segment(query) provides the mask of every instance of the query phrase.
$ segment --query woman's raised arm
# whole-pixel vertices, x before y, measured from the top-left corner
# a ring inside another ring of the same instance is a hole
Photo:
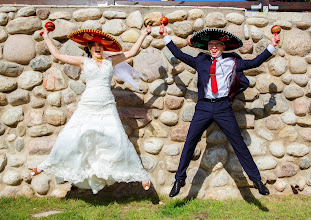
[[[63,54],[57,49],[48,35],[48,32],[46,28],[44,28],[43,35],[42,35],[47,46],[50,52],[55,58],[56,59],[64,63],[65,63],[81,67],[82,69],[83,67],[83,63],[85,58],[81,56],[75,56],[65,55]]]
[[[132,47],[130,50],[125,52],[111,57],[112,58],[112,62],[113,66],[117,65],[117,64],[126,60],[134,56],[138,53],[139,49],[145,38],[150,32],[151,28],[151,26],[148,26],[142,33],[136,42]]]

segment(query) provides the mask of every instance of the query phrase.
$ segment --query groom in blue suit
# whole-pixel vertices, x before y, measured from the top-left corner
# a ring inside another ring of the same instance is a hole
[[[242,41],[234,35],[226,31],[219,29],[204,29],[192,35],[190,39],[190,44],[195,47],[208,50],[209,54],[203,53],[199,53],[196,58],[182,52],[174,43],[164,27],[164,32],[163,34],[165,43],[174,56],[198,71],[198,102],[195,108],[195,112],[191,122],[180,160],[178,169],[175,176],[175,181],[169,196],[174,198],[179,192],[181,187],[185,186],[186,171],[193,156],[194,150],[204,131],[214,122],[215,122],[226,135],[234,150],[243,168],[256,187],[261,195],[269,195],[269,191],[265,185],[261,182],[261,177],[258,169],[243,139],[231,105],[235,96],[246,90],[249,86],[249,81],[243,73],[243,70],[254,68],[259,66],[271,56],[279,40],[279,35],[273,36],[270,44],[265,51],[252,60],[243,60],[237,53],[223,53],[223,51],[232,50],[243,46]]]

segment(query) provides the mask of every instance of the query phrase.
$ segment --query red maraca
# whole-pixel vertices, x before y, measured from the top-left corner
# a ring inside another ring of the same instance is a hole
[[[162,35],[164,32],[164,25],[165,27],[168,23],[168,18],[166,17],[162,17],[160,20],[161,25],[160,28],[159,33]]]
[[[45,28],[46,28],[48,32],[54,31],[55,29],[55,24],[52,22],[48,22],[45,24]],[[40,32],[40,35],[43,35],[43,32]]]
[[[279,25],[275,25],[271,27],[271,33],[275,35],[275,36],[279,34],[281,31],[281,27]],[[280,40],[276,41],[276,43],[280,42],[278,41]]]

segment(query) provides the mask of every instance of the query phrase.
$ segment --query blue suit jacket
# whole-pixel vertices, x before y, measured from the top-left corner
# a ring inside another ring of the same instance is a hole
[[[200,53],[197,57],[193,57],[189,55],[184,53],[171,41],[166,45],[176,58],[182,61],[197,70],[198,74],[198,81],[197,85],[198,89],[198,100],[202,100],[205,96],[204,91],[204,87],[207,86],[210,78],[210,68],[212,61],[211,56],[205,53]],[[262,53],[252,60],[244,60],[236,53],[222,53],[223,58],[230,57],[235,58],[236,62],[236,75],[230,88],[229,96],[231,103],[236,96],[246,90],[249,86],[249,81],[244,74],[243,70],[254,68],[259,66],[272,55],[266,48]]]

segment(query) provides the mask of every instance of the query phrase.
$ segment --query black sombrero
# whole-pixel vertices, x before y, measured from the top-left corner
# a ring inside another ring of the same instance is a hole
[[[212,28],[210,29],[204,29],[193,34],[190,40],[191,45],[198,48],[206,50],[208,50],[208,42],[213,40],[217,40],[223,42],[226,46],[224,50],[227,51],[236,49],[243,46],[243,41],[233,34],[227,31],[220,29]]]

